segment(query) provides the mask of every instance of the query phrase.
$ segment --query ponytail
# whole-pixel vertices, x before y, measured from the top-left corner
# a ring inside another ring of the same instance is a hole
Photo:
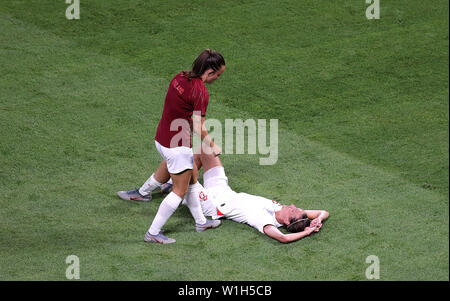
[[[215,71],[219,70],[223,66],[225,65],[225,61],[222,55],[218,52],[210,49],[206,49],[199,55],[192,65],[192,70],[188,71],[183,71],[184,76],[186,76],[190,80],[194,78],[199,78],[203,75],[206,70],[211,69]]]

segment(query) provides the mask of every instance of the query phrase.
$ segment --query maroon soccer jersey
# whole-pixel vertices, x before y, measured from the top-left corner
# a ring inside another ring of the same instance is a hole
[[[174,77],[170,83],[166,96],[161,119],[158,126],[155,138],[161,145],[168,148],[172,147],[181,146],[192,147],[191,141],[192,121],[192,116],[194,111],[199,111],[201,116],[205,116],[209,100],[209,94],[202,80],[198,78],[194,78],[189,81],[187,77],[181,72]]]

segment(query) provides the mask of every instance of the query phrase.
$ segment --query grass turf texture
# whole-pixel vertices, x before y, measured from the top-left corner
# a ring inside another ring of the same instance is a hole
[[[1,132],[0,165],[0,280],[65,280],[66,256],[74,254],[80,258],[81,280],[365,280],[366,256],[379,256],[381,280],[449,280],[448,168],[448,1],[381,1],[381,20],[366,20],[364,1],[188,1],[81,1],[81,20],[65,19],[66,3],[62,1],[3,1],[0,10],[0,128]],[[279,158],[276,166],[258,166],[258,155],[222,155],[232,188],[306,208],[327,210],[332,214],[320,233],[292,244],[282,245],[247,226],[225,220],[220,228],[197,234],[188,209],[181,206],[165,225],[166,233],[178,242],[168,246],[144,244],[143,238],[162,199],[155,194],[153,203],[127,203],[116,198],[116,191],[141,185],[160,162],[153,141],[168,83],[175,73],[188,67],[199,52],[208,47],[222,51],[228,67],[220,81],[208,87],[211,95],[208,117],[218,119],[279,118]]]

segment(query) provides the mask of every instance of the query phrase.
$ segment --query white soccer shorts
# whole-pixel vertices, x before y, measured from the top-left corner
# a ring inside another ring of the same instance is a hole
[[[177,174],[185,170],[193,169],[193,161],[194,157],[192,148],[187,147],[183,146],[171,148],[167,148],[163,146],[155,140],[155,145],[162,158],[166,161],[169,173],[173,174]]]

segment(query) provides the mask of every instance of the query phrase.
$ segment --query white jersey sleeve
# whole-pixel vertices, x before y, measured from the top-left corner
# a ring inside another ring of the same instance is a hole
[[[265,211],[261,212],[256,212],[252,214],[249,214],[247,218],[247,224],[255,228],[260,232],[264,234],[264,227],[267,225],[273,225],[277,227],[281,226],[276,220],[274,216],[269,212],[267,211],[263,212]]]
[[[264,198],[259,196],[252,195],[244,193],[238,193],[237,198],[234,204],[234,208],[233,212],[231,212],[235,214],[227,217],[241,223],[245,223],[255,228],[260,232],[264,234],[264,226],[269,225],[273,225],[276,227],[281,227],[282,225],[276,219],[275,212],[281,209],[281,205],[269,199]]]

